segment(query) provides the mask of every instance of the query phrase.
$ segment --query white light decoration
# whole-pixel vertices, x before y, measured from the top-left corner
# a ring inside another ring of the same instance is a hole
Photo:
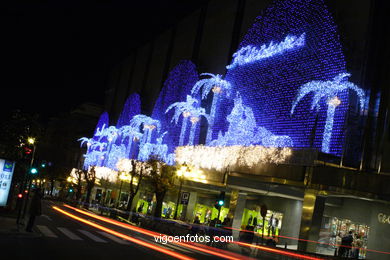
[[[234,106],[231,112],[227,117],[227,120],[229,124],[228,130],[223,134],[220,132],[217,139],[210,142],[210,146],[222,146],[239,145],[246,146],[254,144],[260,144],[269,147],[292,147],[293,143],[290,137],[285,135],[275,135],[263,127],[258,127],[252,110],[250,107],[243,105],[242,100],[238,92],[237,91],[237,96],[234,100]]]
[[[143,128],[144,132],[141,142],[142,143],[149,143],[151,142],[152,132],[155,128],[158,133],[160,131],[161,127],[160,121],[145,115],[135,115],[130,122],[130,126],[139,129],[143,124]]]
[[[84,164],[84,168],[87,168],[91,166],[102,166],[103,161],[105,153],[107,152],[99,151],[94,151],[96,150],[92,151],[91,152],[84,155],[85,159]]]
[[[117,167],[119,171],[129,172],[132,171],[132,159],[120,159],[117,163],[116,167]]]
[[[186,101],[180,102],[176,102],[170,105],[167,109],[165,113],[169,112],[171,109],[175,109],[175,111],[172,119],[177,125],[180,115],[184,116],[183,117],[181,131],[179,139],[179,146],[184,145],[184,139],[187,127],[188,118],[191,116],[196,117],[204,116],[207,120],[209,116],[205,113],[205,109],[200,107],[195,106],[199,101],[191,96],[187,94]],[[193,143],[194,135],[196,127],[196,123],[193,123],[191,129],[189,141],[191,144]]]
[[[116,165],[119,160],[127,157],[126,154],[126,146],[122,144],[120,145],[112,144],[109,152],[107,155],[107,159],[105,165],[106,166],[112,169],[117,170]]]
[[[227,97],[229,97],[232,91],[232,87],[230,83],[222,78],[222,75],[216,75],[209,73],[202,73],[201,76],[210,76],[210,78],[199,80],[193,87],[190,94],[197,94],[202,87],[202,99],[206,99],[210,91],[214,92],[213,93],[213,98],[210,113],[206,138],[206,144],[209,144],[212,138],[212,129],[214,125],[215,114],[218,102],[219,96],[222,92],[225,92]]]
[[[271,42],[267,47],[265,43],[259,48],[255,46],[249,45],[242,48],[240,50],[233,54],[233,62],[229,65],[225,67],[228,69],[232,69],[238,66],[254,62],[280,54],[288,50],[291,50],[295,48],[304,46],[305,42],[305,32],[298,37],[289,35],[280,43],[275,43]]]
[[[113,183],[117,181],[118,176],[118,172],[107,167],[95,167],[96,177],[96,178],[100,179],[104,179],[110,181],[108,182],[113,182]]]
[[[337,94],[343,91],[351,90],[355,92],[358,97],[361,109],[365,108],[364,107],[365,95],[363,90],[347,80],[350,75],[349,73],[340,73],[331,80],[327,81],[311,81],[301,86],[295,99],[292,105],[291,114],[293,114],[296,107],[301,100],[308,94],[312,92],[314,93],[313,100],[311,106],[312,111],[315,107],[318,110],[320,107],[320,101],[322,100],[326,102],[328,107],[324,133],[323,135],[322,146],[321,151],[325,153],[330,153],[330,144],[333,127],[334,116],[336,107],[341,104],[341,101],[337,98]]]
[[[141,172],[146,175],[150,173],[152,169],[152,167],[146,162],[141,161],[133,159],[121,159],[116,165],[119,170],[125,172],[132,172],[134,169],[137,174],[138,174]]]
[[[223,146],[214,147],[200,145],[196,146],[187,146],[177,147],[175,151],[175,159],[178,164],[189,164],[199,168],[221,170],[225,169],[230,166],[232,167],[239,166],[252,167],[259,164],[272,163],[280,164],[286,161],[291,156],[292,152],[291,148],[269,148],[262,146],[242,146],[236,145],[223,147]]]

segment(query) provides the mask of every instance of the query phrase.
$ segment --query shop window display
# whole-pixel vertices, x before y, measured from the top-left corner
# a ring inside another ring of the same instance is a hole
[[[170,201],[168,202],[163,202],[162,212],[161,216],[164,218],[166,218],[173,219],[174,217],[175,212],[176,208],[176,203]],[[183,205],[181,204],[178,205],[178,210],[177,215],[178,217],[182,215],[183,209]]]
[[[148,212],[149,202],[145,200],[141,199],[139,199],[137,203],[136,209],[138,213],[146,214]]]
[[[197,203],[195,209],[195,216],[198,216],[199,219],[201,224],[209,224],[212,220],[217,218],[218,216],[218,211],[215,207],[211,207],[206,205]],[[221,210],[219,218],[222,223],[227,216],[229,211],[229,208],[221,207]]]
[[[282,213],[269,210],[267,210],[267,215],[263,224],[263,219],[260,213],[260,210],[254,210],[244,209],[242,220],[242,225],[247,226],[253,226],[254,230],[257,234],[262,235],[263,233],[263,226],[264,228],[264,236],[278,236],[280,232],[282,224],[283,215]]]
[[[366,225],[361,223],[357,223],[347,219],[343,219],[335,217],[324,216],[320,232],[317,249],[318,253],[330,255],[334,255],[336,249],[338,249],[340,243],[340,239],[350,231],[354,232],[353,233],[354,242],[358,237],[361,242],[361,247],[359,250],[359,259],[366,259],[366,252],[370,227]]]

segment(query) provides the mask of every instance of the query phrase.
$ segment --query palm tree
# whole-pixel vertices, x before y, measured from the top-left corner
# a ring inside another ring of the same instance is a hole
[[[118,129],[114,126],[110,126],[110,127],[102,129],[102,131],[100,134],[99,142],[103,137],[106,137],[107,139],[107,153],[104,159],[103,164],[104,165],[106,164],[109,158],[112,147],[112,146],[116,141],[119,135],[119,133]]]
[[[198,100],[187,94],[186,101],[180,102],[176,102],[170,105],[165,112],[166,113],[172,109],[174,107],[175,111],[171,121],[175,121],[175,124],[177,124],[180,117],[181,114],[183,117],[182,125],[181,130],[179,141],[179,146],[182,146],[184,142],[184,138],[187,126],[188,119],[191,115],[191,111],[195,108],[194,105],[198,103]]]
[[[161,128],[161,126],[160,121],[152,118],[148,116],[140,114],[141,115],[138,115],[134,116],[130,122],[130,127],[132,127],[136,129],[139,129],[142,124],[143,126],[143,130],[144,132],[142,140],[142,143],[149,143],[151,142],[152,132],[156,128],[158,133],[159,132]]]
[[[124,143],[126,139],[127,138],[128,138],[128,142],[126,148],[126,155],[128,158],[132,157],[131,150],[133,141],[135,141],[141,139],[142,135],[142,134],[139,130],[139,128],[133,127],[129,125],[124,125],[119,129],[121,136],[121,143]]]
[[[194,140],[196,127],[197,122],[199,121],[201,116],[204,116],[207,120],[208,123],[210,118],[208,114],[206,114],[205,109],[200,107],[193,107],[193,109],[189,112],[191,113],[190,120],[192,124],[191,126],[189,140],[188,145],[192,145],[194,144]]]
[[[328,106],[326,122],[323,137],[322,143],[322,147],[321,151],[325,153],[330,153],[330,141],[333,127],[334,119],[334,115],[336,107],[341,104],[341,100],[337,96],[337,94],[343,91],[348,90],[352,90],[356,93],[359,98],[360,106],[362,110],[364,106],[365,95],[363,90],[347,80],[350,75],[349,73],[340,73],[331,80],[327,81],[312,81],[305,84],[301,86],[295,99],[292,105],[291,114],[293,114],[296,106],[303,98],[305,96],[311,92],[315,93],[313,99],[311,106],[311,111],[315,108],[320,109],[320,100],[325,100]]]
[[[226,95],[229,96],[232,89],[231,83],[223,79],[222,80],[222,75],[216,75],[209,73],[202,73],[201,76],[207,75],[212,77],[211,78],[203,79],[198,81],[193,87],[190,94],[197,94],[202,87],[202,99],[206,99],[210,91],[214,92],[213,93],[213,97],[209,120],[207,133],[206,140],[206,144],[210,143],[212,136],[212,128],[214,124],[214,120],[216,111],[217,102],[221,93],[226,92]]]

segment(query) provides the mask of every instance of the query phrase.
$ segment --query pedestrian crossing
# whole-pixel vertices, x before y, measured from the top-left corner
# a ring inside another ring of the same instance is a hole
[[[94,242],[101,243],[108,243],[109,241],[114,242],[118,244],[125,245],[131,244],[127,241],[107,233],[102,231],[93,232],[81,229],[74,230],[64,227],[53,227],[49,228],[48,226],[42,225],[36,225],[38,230],[44,237],[55,238],[64,238],[73,240],[78,241],[83,241],[90,240]]]

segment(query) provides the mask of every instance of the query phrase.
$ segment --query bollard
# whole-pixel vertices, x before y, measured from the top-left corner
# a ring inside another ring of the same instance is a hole
[[[285,242],[285,249],[287,249],[287,242]]]

